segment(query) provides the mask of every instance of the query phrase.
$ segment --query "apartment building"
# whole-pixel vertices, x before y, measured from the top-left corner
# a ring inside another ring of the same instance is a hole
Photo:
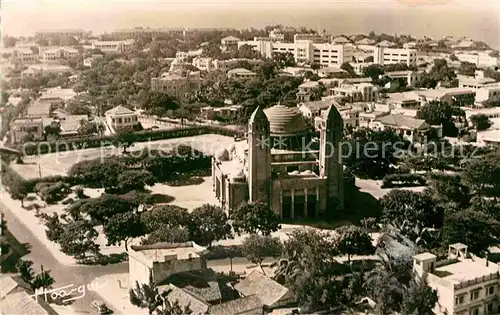
[[[93,42],[91,48],[93,49],[97,49],[103,52],[104,53],[122,53],[130,51],[133,47],[135,41],[132,39],[126,39],[128,40],[116,41],[97,41]]]
[[[383,47],[377,46],[374,50],[373,57],[374,55],[374,63],[382,65],[389,64],[393,64],[400,63],[405,64],[408,66],[417,66],[417,50],[413,49],[404,49]]]
[[[83,30],[75,29],[69,29],[67,30],[45,30],[39,31],[35,33],[35,37],[40,38],[44,38],[59,37],[68,36],[73,37],[80,38],[84,37],[87,33]]]
[[[423,253],[414,256],[414,270],[421,277],[425,277],[430,287],[437,291],[438,295],[435,312],[437,314],[464,315],[475,315],[500,314],[500,305],[499,301],[500,293],[500,286],[499,265],[482,258],[476,256],[467,252],[467,246],[463,244],[458,243],[449,246],[448,259],[437,261],[436,256],[430,253]]]
[[[30,63],[34,63],[38,61],[38,55],[33,52],[30,48],[19,48],[15,47],[17,48],[3,48],[1,52],[3,58],[5,58],[13,62]]]
[[[352,45],[316,43],[310,40],[299,40],[293,43],[286,43],[257,40],[253,41],[244,41],[238,42],[238,47],[245,45],[249,45],[253,47],[254,50],[258,51],[264,56],[268,58],[272,58],[273,53],[292,53],[296,62],[299,63],[317,63],[324,67],[336,65],[340,66],[343,62],[352,62],[354,53]]]
[[[221,41],[221,45],[222,51],[233,50],[238,49],[238,43],[240,40],[240,39],[234,36],[227,36],[229,37],[222,38]]]
[[[499,65],[499,58],[490,56],[488,52],[471,52],[467,53],[463,52],[465,53],[458,53],[454,55],[462,62],[467,62],[472,63],[479,67],[495,67]]]
[[[182,51],[178,51],[175,58],[180,62],[183,62],[187,60],[188,58],[193,57],[198,57],[202,55],[203,53],[203,49],[199,49],[197,50],[190,50],[186,52]]]
[[[156,92],[161,92],[166,93],[178,99],[183,99],[187,93],[192,92],[199,88],[203,82],[202,79],[197,76],[193,76],[188,74],[187,76],[181,76],[177,74],[165,73],[160,76],[161,77],[151,79],[151,89]]]
[[[263,62],[263,60],[254,59],[238,58],[231,59],[227,60],[222,60],[214,59],[207,57],[197,57],[193,59],[192,65],[203,71],[207,71],[208,72],[218,70],[226,72],[234,68],[238,63],[243,62],[248,63],[252,65],[257,65]]]
[[[57,62],[74,57],[78,55],[78,50],[74,48],[70,47],[49,47],[45,48],[40,48],[40,61],[43,62]]]
[[[366,83],[352,84],[344,83],[337,87],[331,88],[329,95],[334,96],[342,97],[345,101],[350,102],[376,102],[378,98],[378,88],[370,83]]]

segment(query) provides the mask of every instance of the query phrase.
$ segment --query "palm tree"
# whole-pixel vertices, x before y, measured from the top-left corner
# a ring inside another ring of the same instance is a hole
[[[54,278],[50,275],[50,270],[44,271],[43,266],[42,264],[41,269],[41,273],[36,276],[33,281],[32,280],[31,286],[34,291],[40,288],[41,288],[45,289],[43,290],[50,289],[55,282]]]
[[[33,263],[32,261],[26,260],[21,260],[17,263],[16,267],[18,271],[20,274],[22,280],[28,284],[32,285],[31,284],[35,276],[34,275],[34,271],[32,267]]]
[[[136,280],[136,288],[129,290],[130,303],[141,308],[147,308],[150,315],[154,313],[157,308],[163,304],[162,300],[153,278],[152,272],[150,272],[148,284],[140,284]]]

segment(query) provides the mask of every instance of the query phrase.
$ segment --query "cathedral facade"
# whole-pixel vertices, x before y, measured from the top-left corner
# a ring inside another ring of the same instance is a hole
[[[321,218],[336,210],[343,208],[343,169],[339,155],[340,143],[342,138],[343,124],[342,118],[334,105],[326,110],[319,125],[319,140],[314,137],[310,127],[298,109],[281,105],[277,105],[264,110],[257,108],[249,119],[246,139],[237,141],[228,148],[217,152],[212,161],[212,171],[213,189],[223,208],[228,211],[237,207],[243,202],[265,201],[284,220],[291,220],[301,218]]]

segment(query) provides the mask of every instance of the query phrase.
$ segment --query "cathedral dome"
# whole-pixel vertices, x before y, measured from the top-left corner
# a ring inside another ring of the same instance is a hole
[[[310,129],[302,114],[298,108],[294,107],[289,107],[281,105],[277,105],[272,107],[271,107],[264,110],[269,122],[270,126],[270,132],[271,136],[287,136],[305,133]]]

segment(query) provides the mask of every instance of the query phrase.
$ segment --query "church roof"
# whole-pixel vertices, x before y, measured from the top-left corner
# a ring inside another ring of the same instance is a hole
[[[265,115],[266,115],[270,125],[270,131],[271,135],[291,135],[303,133],[308,131],[309,127],[299,109],[295,107],[289,107],[281,105],[278,105],[271,107],[264,110]]]

